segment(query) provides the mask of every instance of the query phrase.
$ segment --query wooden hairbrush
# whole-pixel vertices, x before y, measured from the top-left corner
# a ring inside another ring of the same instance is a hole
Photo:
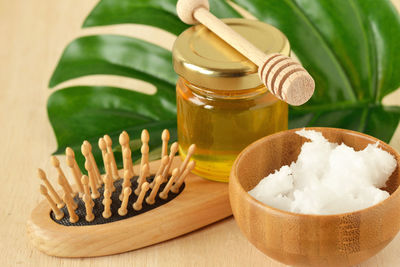
[[[261,80],[270,91],[273,94],[280,99],[292,105],[299,105],[303,104],[309,100],[313,94],[315,85],[313,78],[310,75],[300,64],[289,57],[276,53],[267,55],[219,19],[209,12],[209,4],[207,0],[178,0],[176,8],[179,17],[185,24],[194,24],[201,23],[217,35],[231,46],[258,66],[258,73]]]
[[[91,145],[87,140],[82,143],[81,151],[85,158],[85,168],[88,174],[82,174],[75,160],[74,150],[66,148],[66,162],[74,177],[75,185],[71,186],[60,166],[59,161],[54,155],[51,160],[58,173],[58,183],[63,189],[57,192],[47,178],[45,172],[39,168],[38,174],[43,183],[40,187],[40,192],[45,198],[33,211],[27,225],[29,238],[38,249],[50,255],[62,257],[86,257],[110,255],[140,248],[164,241],[192,231],[231,215],[227,185],[223,183],[211,182],[190,173],[196,163],[189,160],[195,149],[195,144],[188,149],[187,157],[183,161],[176,155],[178,148],[178,142],[173,143],[168,154],[169,131],[165,130],[162,134],[162,160],[148,162],[149,134],[144,129],[141,137],[142,143],[140,164],[133,166],[128,134],[124,131],[120,136],[119,141],[122,147],[123,169],[119,171],[115,162],[111,138],[107,135],[99,139],[99,147],[102,152],[105,174],[101,175],[91,151]]]

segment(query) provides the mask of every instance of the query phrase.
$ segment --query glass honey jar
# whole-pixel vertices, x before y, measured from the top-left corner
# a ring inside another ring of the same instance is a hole
[[[189,144],[196,144],[197,148],[193,158],[196,162],[194,173],[209,180],[228,182],[231,167],[238,154],[249,144],[260,138],[273,133],[287,129],[288,119],[288,106],[270,93],[260,80],[257,73],[257,66],[242,55],[209,30],[202,25],[196,25],[183,32],[174,43],[173,52],[173,60],[175,72],[179,75],[176,89],[177,97],[177,118],[179,150],[181,156],[185,157]],[[243,19],[224,19],[223,21],[267,54],[277,52],[288,56],[290,52],[290,45],[284,34],[272,26],[259,21]]]

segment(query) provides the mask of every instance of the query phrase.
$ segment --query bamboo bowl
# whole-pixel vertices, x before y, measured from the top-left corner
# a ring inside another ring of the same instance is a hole
[[[389,179],[384,189],[391,194],[389,198],[371,207],[354,212],[334,215],[309,215],[292,213],[273,208],[258,201],[246,192],[256,186],[261,179],[275,170],[296,160],[302,145],[307,139],[295,134],[296,129],[282,132],[265,137],[253,143],[243,150],[236,160],[232,168],[229,184],[230,202],[235,219],[241,230],[251,243],[268,256],[285,264],[297,266],[349,266],[357,264],[373,256],[386,246],[396,235],[400,228],[400,155],[386,143],[380,142],[380,147],[395,156],[397,163],[396,169]],[[307,128],[319,131],[331,142],[343,143],[357,150],[361,150],[369,144],[377,142],[376,138],[356,132],[347,130],[330,128]]]

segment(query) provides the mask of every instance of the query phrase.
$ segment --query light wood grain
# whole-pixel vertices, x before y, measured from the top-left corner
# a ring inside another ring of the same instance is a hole
[[[66,45],[79,35],[102,33],[114,33],[137,37],[156,43],[170,50],[175,37],[163,31],[146,26],[132,25],[108,26],[103,28],[81,29],[80,27],[85,17],[98,0],[79,0],[57,1],[48,0],[26,1],[12,1],[0,0],[0,122],[2,127],[0,142],[0,169],[2,176],[2,185],[0,192],[0,233],[0,255],[3,266],[150,266],[200,266],[285,266],[265,256],[246,240],[232,217],[176,239],[142,249],[113,256],[84,259],[62,259],[45,255],[34,248],[28,241],[26,233],[26,222],[32,210],[43,197],[37,192],[40,180],[36,176],[37,167],[49,170],[48,177],[54,182],[57,176],[50,163],[49,156],[56,148],[56,142],[46,114],[46,104],[48,96],[54,91],[46,89],[51,74]],[[100,75],[95,77],[86,77],[66,82],[58,87],[81,84],[121,86],[147,92],[154,92],[155,88],[147,83],[134,81],[127,78]],[[400,265],[400,236],[398,235],[390,244],[377,255],[361,265],[363,267],[391,267]],[[400,148],[400,127],[391,143]],[[400,103],[400,96],[392,99],[395,103]],[[396,5],[400,6],[400,0],[395,0]],[[71,175],[64,164],[67,175]]]

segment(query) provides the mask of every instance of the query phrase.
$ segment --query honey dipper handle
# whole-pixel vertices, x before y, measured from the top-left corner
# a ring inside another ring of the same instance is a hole
[[[209,12],[209,5],[207,0],[179,0],[177,3],[177,14],[182,21],[188,24],[195,24],[199,22],[212,31],[231,46],[258,66],[260,79],[271,92],[280,99],[292,105],[301,105],[308,101],[311,97],[314,91],[315,84],[313,79],[301,65],[289,57],[278,54],[267,55],[256,47],[246,39]]]
[[[195,9],[193,16],[194,18],[213,32],[220,37],[231,46],[258,66],[262,66],[265,60],[266,55],[256,47],[250,42],[239,34],[226,24],[216,17],[206,9],[202,7]]]

